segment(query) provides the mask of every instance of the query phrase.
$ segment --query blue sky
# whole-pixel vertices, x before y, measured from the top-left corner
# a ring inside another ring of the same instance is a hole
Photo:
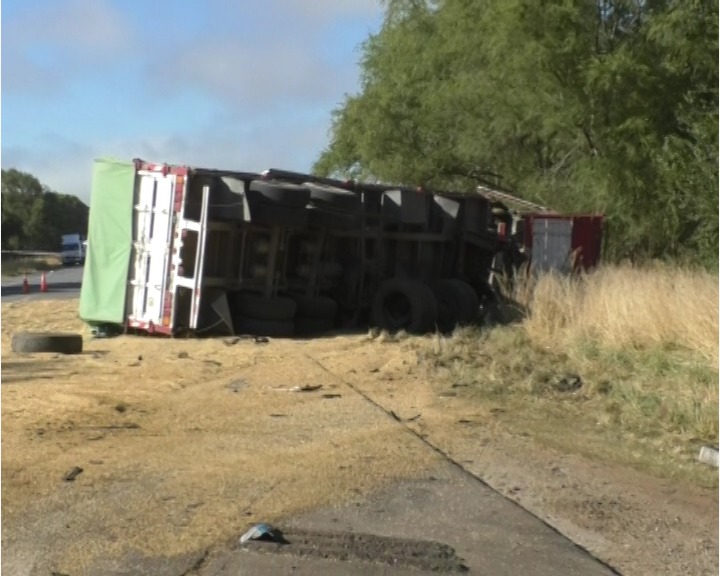
[[[77,195],[88,203],[93,159],[104,156],[253,171],[276,167],[307,172],[327,143],[332,110],[343,101],[345,94],[358,92],[360,43],[380,28],[383,12],[380,0],[3,0],[2,5],[2,167],[29,171],[55,191]]]

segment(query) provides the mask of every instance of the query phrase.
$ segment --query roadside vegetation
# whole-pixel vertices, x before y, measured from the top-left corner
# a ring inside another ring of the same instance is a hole
[[[11,168],[2,170],[2,190],[0,243],[3,250],[59,251],[62,234],[83,233],[87,230],[89,209],[79,198],[70,194],[57,193],[39,181],[34,175]]]
[[[359,93],[348,95],[334,113],[330,142],[314,166],[319,174],[413,184],[445,189],[472,190],[481,182],[507,188],[524,198],[563,212],[605,212],[610,228],[606,254],[613,259],[671,258],[718,267],[718,3],[701,0],[661,0],[650,2],[619,0],[546,1],[526,0],[387,0],[383,26],[362,45],[360,54],[361,80]]]
[[[27,273],[40,272],[54,270],[62,267],[62,263],[60,258],[55,256],[40,256],[36,257],[28,257],[3,259],[0,265],[0,273],[5,277],[19,276]]]
[[[452,336],[412,341],[430,374],[442,387],[453,386],[467,399],[494,411],[509,429],[528,434],[551,446],[646,469],[664,477],[681,477],[703,485],[717,486],[717,470],[695,463],[700,446],[718,444],[718,276],[702,271],[659,265],[650,267],[610,266],[576,278],[547,275],[535,281],[526,280],[513,294],[527,313],[519,323],[485,330],[461,329]]]

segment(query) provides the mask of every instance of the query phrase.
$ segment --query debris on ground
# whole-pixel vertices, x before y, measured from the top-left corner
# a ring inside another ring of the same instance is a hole
[[[296,392],[311,392],[316,391],[322,388],[323,387],[320,383],[320,385],[310,385],[298,386],[290,388],[289,391]]]
[[[240,539],[240,545],[251,540],[258,540],[275,542],[280,543],[286,543],[285,539],[282,536],[282,532],[268,524],[262,523],[256,525],[246,532]]]
[[[247,381],[243,379],[235,379],[225,386],[233,392],[236,393],[243,389],[247,387]]]
[[[269,338],[264,336],[240,335],[242,336],[237,336],[223,340],[224,344],[227,346],[232,346],[245,339],[249,340],[253,340],[257,344],[265,344],[270,342]]]
[[[718,467],[718,450],[719,449],[707,446],[703,446],[700,451],[698,458],[699,461],[712,466]]]
[[[580,376],[574,374],[570,374],[555,378],[553,385],[554,389],[559,392],[574,392],[578,390],[582,387],[582,381]]]
[[[83,472],[83,469],[79,467],[76,466],[66,473],[63,479],[67,482],[74,481],[77,476]]]

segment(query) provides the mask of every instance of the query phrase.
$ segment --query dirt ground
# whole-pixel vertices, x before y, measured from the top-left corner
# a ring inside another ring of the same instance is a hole
[[[718,574],[718,491],[665,480],[570,453],[559,453],[534,440],[531,417],[525,433],[510,433],[502,421],[509,416],[463,398],[462,391],[432,380],[411,346],[364,335],[345,335],[309,340],[273,340],[264,344],[245,339],[229,345],[225,339],[175,340],[128,336],[94,340],[76,317],[77,301],[7,302],[2,307],[2,567],[15,575],[30,565],[76,575],[97,558],[138,553],[170,556],[192,552],[236,537],[254,522],[274,520],[321,506],[342,503],[406,479],[420,478],[446,455],[624,574]],[[82,356],[39,355],[23,356],[10,352],[10,334],[21,329],[79,331],[88,336]],[[64,481],[64,475],[75,467],[83,468],[73,481]]]

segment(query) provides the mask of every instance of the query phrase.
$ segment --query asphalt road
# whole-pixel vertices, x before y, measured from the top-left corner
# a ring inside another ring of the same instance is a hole
[[[73,266],[48,272],[47,274],[48,292],[40,292],[41,273],[34,273],[28,276],[28,281],[30,285],[30,294],[23,294],[23,277],[3,277],[1,283],[1,297],[3,301],[10,301],[28,299],[79,298],[84,268],[80,266]]]

